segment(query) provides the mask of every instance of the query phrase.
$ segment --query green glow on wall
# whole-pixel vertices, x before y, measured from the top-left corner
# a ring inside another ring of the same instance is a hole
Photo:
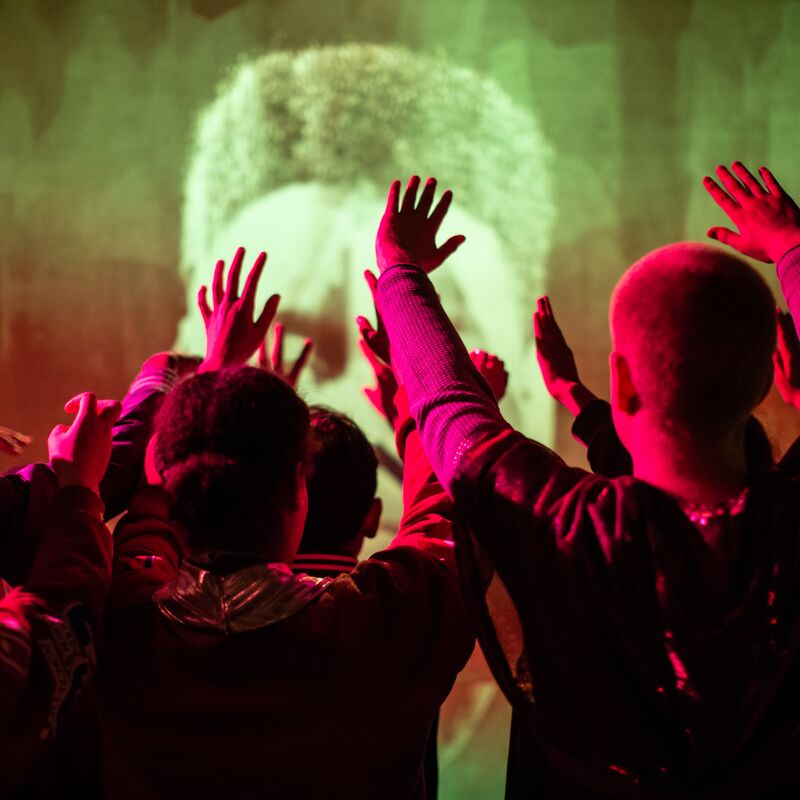
[[[396,47],[350,45],[269,54],[240,66],[201,115],[185,185],[181,260],[190,312],[181,322],[177,346],[194,352],[204,344],[204,330],[192,304],[200,285],[209,281],[209,266],[244,244],[252,257],[263,248],[270,252],[265,292],[282,294],[281,315],[297,341],[309,334],[320,344],[302,388],[310,399],[349,412],[388,452],[393,450],[391,434],[360,392],[371,377],[357,346],[355,315],[373,310],[361,272],[374,263],[374,236],[391,179],[412,174],[433,175],[456,194],[441,240],[456,232],[467,234],[468,245],[435,275],[438,290],[469,347],[483,347],[501,355],[513,377],[503,408],[516,424],[544,442],[552,442],[552,409],[531,370],[529,299],[544,291],[544,266],[553,215],[549,173],[550,151],[532,113],[515,105],[497,83],[441,58],[423,57]],[[443,713],[440,735],[441,797],[461,797],[480,783],[465,773],[471,754],[481,754],[476,766],[496,796],[502,788],[508,712],[481,658],[467,667]],[[402,509],[398,485],[383,473],[379,487],[384,500],[383,530],[395,531]]]
[[[534,293],[548,290],[589,385],[603,394],[607,378],[607,300],[619,273],[646,250],[677,239],[701,239],[707,227],[722,221],[699,182],[716,163],[737,158],[773,166],[793,193],[800,191],[798,144],[800,4],[792,0],[559,0],[292,0],[173,0],[137,4],[126,0],[6,0],[0,4],[0,364],[0,421],[33,434],[37,444],[24,458],[44,458],[46,438],[67,398],[84,388],[119,397],[144,357],[175,342],[198,345],[186,314],[201,274],[240,243],[271,252],[264,285],[280,287],[296,330],[311,316],[323,323],[332,311],[331,352],[318,354],[317,370],[335,371],[355,341],[352,317],[370,307],[359,273],[372,262],[371,238],[388,180],[412,171],[437,173],[457,194],[449,233],[466,232],[469,241],[435,280],[464,326],[474,317],[468,343],[489,345],[512,362],[511,390],[522,394],[506,409],[525,430],[551,440],[569,462],[582,457],[569,435],[569,420],[544,399],[532,358],[522,354]],[[497,798],[502,783],[507,731],[501,721],[488,723],[481,743],[457,738],[464,725],[446,726],[442,764],[447,798]],[[494,719],[487,675],[478,674],[458,708],[471,722]],[[375,95],[401,91],[396,80],[379,80],[410,61],[409,71],[430,90],[421,99],[408,92],[381,106]],[[797,432],[798,419],[774,410],[767,429],[783,444]],[[489,280],[472,300],[459,284],[490,264]],[[514,311],[503,287],[515,280],[526,303]],[[374,416],[358,399],[351,411],[369,426]],[[348,387],[367,381],[363,372],[348,377]],[[311,401],[317,388],[316,378],[303,387]],[[319,272],[325,278],[312,287],[305,276]]]

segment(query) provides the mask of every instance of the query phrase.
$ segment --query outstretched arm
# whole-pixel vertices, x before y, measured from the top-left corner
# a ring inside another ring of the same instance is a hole
[[[439,479],[450,495],[469,503],[475,496],[470,487],[493,484],[495,493],[514,494],[513,503],[532,508],[534,496],[542,513],[585,473],[570,471],[554,453],[514,432],[502,416],[490,388],[474,366],[456,330],[442,308],[428,275],[464,238],[456,236],[438,249],[434,239],[453,195],[446,191],[438,205],[430,213],[436,182],[430,178],[417,204],[418,178],[413,177],[401,205],[399,182],[393,182],[376,241],[377,262],[382,274],[378,284],[378,302],[391,343],[392,360],[399,381],[405,386],[425,451]],[[526,451],[524,486],[496,475],[487,475],[501,456],[520,446]]]
[[[733,172],[721,164],[716,171],[723,188],[710,177],[703,178],[705,188],[738,229],[738,233],[724,227],[713,227],[708,232],[708,236],[732,247],[743,254],[764,262],[776,264],[779,281],[790,312],[796,322],[800,317],[800,208],[765,166],[759,169],[761,182],[739,161],[732,164]]]
[[[393,182],[376,241],[377,264],[381,272],[377,290],[378,303],[391,344],[393,365],[398,378],[408,392],[411,414],[416,422],[423,444],[434,469],[446,490],[450,492],[461,457],[476,444],[511,430],[503,418],[489,389],[478,374],[458,334],[443,309],[427,274],[441,264],[464,238],[451,239],[439,249],[435,243],[436,234],[452,199],[451,192],[445,192],[437,206],[430,212],[437,182],[429,179],[417,203],[419,180],[415,175],[410,181],[401,204],[399,182]]]
[[[576,418],[584,407],[598,398],[583,383],[580,379],[573,354],[555,318],[549,298],[545,296],[537,299],[537,307],[533,316],[533,328],[537,359],[545,386],[549,394]]]
[[[170,352],[161,352],[149,357],[132,383],[122,403],[122,414],[113,429],[113,442],[110,462],[100,486],[100,493],[105,505],[106,519],[113,518],[126,509],[129,501],[137,486],[141,483],[147,446],[152,434],[153,422],[164,398],[180,380],[197,369],[201,359]]]
[[[443,539],[452,542],[452,526],[454,518],[453,503],[437,478],[425,452],[418,432],[409,416],[408,401],[402,386],[397,393],[396,406],[398,410],[398,447],[404,459],[403,486],[403,515],[394,545],[407,544],[415,537]],[[469,354],[476,368],[489,385],[497,401],[502,399],[507,385],[508,377],[503,360],[483,350],[474,350]]]
[[[595,396],[581,381],[573,354],[556,320],[549,298],[545,296],[538,299],[533,318],[533,327],[537,358],[545,385],[549,394],[575,417],[572,429],[572,436],[587,447],[587,457],[593,473],[609,477],[632,474],[632,463],[630,455],[619,438],[614,427],[609,404]]]
[[[52,432],[48,442],[53,470],[60,486],[49,506],[41,544],[26,584],[0,598],[0,744],[5,758],[0,774],[0,794],[4,795],[18,781],[22,779],[40,755],[46,742],[56,734],[75,697],[85,684],[95,664],[97,638],[111,576],[111,535],[102,521],[103,504],[96,492],[111,451],[111,427],[121,408],[117,402],[101,401],[87,393],[67,404],[67,410],[77,413],[72,426],[58,425]]]

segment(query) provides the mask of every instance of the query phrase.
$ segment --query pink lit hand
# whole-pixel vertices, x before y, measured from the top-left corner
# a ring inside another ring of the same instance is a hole
[[[205,324],[207,341],[206,355],[197,372],[204,372],[245,364],[262,343],[275,316],[280,298],[275,294],[269,298],[257,320],[253,321],[256,293],[259,279],[266,261],[266,253],[259,254],[248,276],[241,297],[238,293],[244,249],[239,247],[234,257],[228,275],[227,285],[223,288],[224,261],[217,262],[212,284],[213,300],[213,309],[207,304],[207,286],[202,286],[198,295],[198,304]]]
[[[786,403],[800,409],[800,342],[791,315],[777,308],[777,337],[776,350],[773,355],[774,375],[775,384],[781,396]]]
[[[365,395],[380,414],[393,426],[397,417],[397,410],[393,401],[399,387],[391,366],[389,340],[376,304],[375,308],[376,320],[375,329],[363,315],[356,318],[360,336],[359,345],[364,356],[373,371],[376,383],[375,387],[367,387],[363,389]],[[375,301],[376,297],[377,279],[370,270],[363,273]]]
[[[372,328],[368,321],[362,316],[357,317],[357,322],[361,336],[372,352],[387,365],[391,363],[389,339],[381,316],[377,307],[377,277],[369,270],[365,270],[364,276],[373,298],[376,318],[376,328]]]
[[[77,415],[70,426],[60,424],[53,429],[48,439],[50,463],[62,487],[68,485],[81,485],[97,493],[100,482],[108,466],[112,445],[112,427],[120,415],[121,405],[118,401],[104,400],[98,401],[93,393],[88,392],[71,399],[65,406],[65,412]]]
[[[460,235],[451,237],[440,247],[436,247],[435,238],[452,200],[452,191],[445,191],[436,207],[431,211],[436,188],[436,180],[429,177],[417,203],[417,196],[420,180],[418,176],[411,176],[401,204],[400,199],[400,181],[394,181],[390,187],[386,208],[381,220],[376,239],[376,251],[377,265],[381,273],[395,264],[414,264],[429,274],[442,263],[465,241],[465,237]]]
[[[573,354],[556,320],[548,296],[543,296],[537,300],[537,308],[533,316],[533,328],[537,359],[547,391],[558,402],[576,416],[587,403],[597,398],[581,383]]]
[[[745,255],[761,261],[777,263],[786,252],[800,243],[800,208],[780,185],[769,170],[763,167],[759,171],[763,184],[739,161],[732,164],[733,173],[721,164],[716,171],[724,190],[710,177],[705,177],[702,184],[738,229],[739,233],[723,227],[713,227],[706,233],[709,237],[728,245]]]
[[[470,358],[480,374],[482,375],[489,385],[494,395],[495,399],[499,402],[505,394],[507,387],[509,375],[505,368],[504,362],[495,355],[479,349],[475,349],[470,352]]]
[[[284,365],[283,353],[284,327],[282,323],[276,323],[274,327],[274,339],[271,354],[268,353],[268,345],[266,336],[261,342],[258,353],[258,363],[261,368],[274,373],[280,377],[293,388],[296,388],[300,377],[308,361],[313,350],[313,341],[309,338],[305,338],[302,350],[292,366],[287,371]]]

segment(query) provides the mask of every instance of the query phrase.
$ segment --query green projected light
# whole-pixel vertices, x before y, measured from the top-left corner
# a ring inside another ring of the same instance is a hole
[[[545,442],[552,442],[552,406],[539,381],[533,357],[530,318],[535,296],[544,288],[544,266],[554,214],[548,166],[550,151],[531,112],[514,104],[495,82],[443,60],[394,47],[350,45],[273,53],[238,67],[200,118],[185,184],[181,259],[189,311],[179,326],[178,347],[195,352],[204,345],[203,323],[194,308],[196,295],[219,257],[229,261],[239,244],[248,248],[248,260],[264,248],[269,254],[262,292],[282,294],[279,316],[286,325],[289,355],[305,335],[314,338],[317,349],[300,388],[310,402],[327,404],[353,416],[373,440],[393,453],[393,437],[360,390],[372,377],[357,345],[356,315],[373,316],[371,297],[361,272],[374,266],[374,237],[392,178],[437,176],[440,188],[452,188],[455,198],[440,238],[463,232],[468,241],[433,277],[443,301],[469,347],[481,347],[502,356],[512,377],[503,410],[514,425]],[[442,712],[439,740],[440,798],[483,797],[502,793],[509,721],[508,710],[482,658],[476,655],[462,674]],[[378,490],[384,501],[384,530],[395,531],[402,510],[399,485],[381,473]]]
[[[543,398],[532,358],[530,315],[534,296],[543,286],[543,269],[553,214],[548,167],[549,150],[531,113],[515,105],[496,83],[446,61],[394,47],[351,45],[272,53],[239,67],[200,118],[185,187],[182,239],[182,264],[190,311],[179,327],[178,346],[195,351],[204,343],[201,319],[194,311],[196,293],[218,258],[229,259],[240,243],[254,256],[262,248],[270,253],[264,291],[282,294],[281,312],[289,334],[313,336],[318,348],[302,387],[311,401],[330,404],[355,416],[373,438],[391,448],[391,437],[360,391],[370,376],[356,345],[355,315],[372,312],[371,299],[361,273],[374,265],[373,239],[391,179],[415,174],[437,176],[441,188],[452,187],[456,198],[442,237],[458,232],[467,235],[467,243],[434,278],[444,301],[469,346],[493,350],[505,360],[512,377],[504,410],[514,423],[541,440],[551,441],[551,404]]]

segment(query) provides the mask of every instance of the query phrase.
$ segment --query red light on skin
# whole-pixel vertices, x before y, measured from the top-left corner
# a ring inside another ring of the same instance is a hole
[[[633,783],[638,784],[639,782],[639,778],[631,772],[624,768],[617,765],[609,765],[608,769],[611,771],[630,779]]]

